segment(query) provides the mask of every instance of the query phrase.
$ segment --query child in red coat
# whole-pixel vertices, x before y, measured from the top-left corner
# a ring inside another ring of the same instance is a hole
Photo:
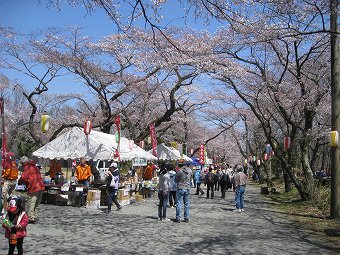
[[[8,254],[10,255],[14,254],[15,247],[17,247],[18,255],[23,255],[23,240],[26,235],[26,228],[29,219],[24,210],[23,200],[20,198],[10,198],[9,201],[7,209],[6,207],[7,212],[4,218],[2,223],[2,227],[6,229],[5,234],[5,238],[9,238],[9,249]]]

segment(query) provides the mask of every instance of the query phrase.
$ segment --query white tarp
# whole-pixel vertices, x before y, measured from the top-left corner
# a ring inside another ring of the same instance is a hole
[[[176,149],[172,147],[167,146],[163,143],[158,145],[157,146],[157,153],[158,159],[163,160],[178,160],[183,159],[188,162],[189,160],[191,163],[192,159],[184,154],[181,156],[180,152]],[[148,152],[152,153],[152,149]]]
[[[118,145],[115,141],[115,137],[114,135],[92,130],[90,134],[86,136],[83,131],[83,130],[78,127],[73,127],[73,128],[59,136],[34,152],[33,155],[39,158],[47,158],[51,159],[55,158],[60,159],[78,159],[84,156],[87,160],[91,159],[96,160],[113,160],[113,155]],[[158,160],[153,155],[134,144],[134,145],[131,151],[129,147],[129,141],[127,138],[121,137],[120,150],[120,159],[124,161],[139,158],[149,160]]]

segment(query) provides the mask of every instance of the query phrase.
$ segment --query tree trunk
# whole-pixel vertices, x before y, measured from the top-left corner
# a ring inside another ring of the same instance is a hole
[[[338,29],[338,0],[330,0],[330,18],[331,40],[331,102],[332,100],[331,109],[331,118],[332,130],[340,132],[340,118],[339,114],[340,110],[340,92],[339,69],[339,42],[337,33]],[[340,149],[339,145],[331,148],[331,205],[330,214],[331,218],[340,218]]]

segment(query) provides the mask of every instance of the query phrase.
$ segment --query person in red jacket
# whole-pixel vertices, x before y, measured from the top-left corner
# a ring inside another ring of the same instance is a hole
[[[27,212],[29,219],[29,223],[35,223],[38,217],[37,212],[38,207],[41,201],[43,192],[45,188],[41,175],[40,171],[33,160],[29,160],[27,156],[24,156],[20,159],[20,163],[23,167],[23,171],[19,180],[18,179],[18,184],[25,184],[27,189]]]
[[[23,200],[20,198],[9,198],[8,207],[6,208],[7,212],[2,222],[2,227],[5,228],[5,238],[9,239],[9,249],[8,254],[13,255],[16,246],[19,255],[23,254],[23,240],[27,234],[26,227],[28,223],[29,219],[24,210]]]

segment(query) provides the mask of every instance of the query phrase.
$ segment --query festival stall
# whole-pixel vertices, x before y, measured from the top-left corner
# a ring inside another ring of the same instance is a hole
[[[172,147],[167,146],[163,143],[158,145],[157,146],[157,156],[159,160],[170,161],[177,161],[183,159],[187,162],[191,162],[192,160],[191,158],[186,155],[182,153],[178,150]],[[152,152],[150,151],[149,151],[150,153]]]
[[[126,138],[121,137],[118,144],[114,135],[92,130],[90,133],[86,134],[83,130],[78,127],[73,128],[62,134],[37,150],[33,152],[33,156],[44,159],[55,159],[73,160],[83,157],[87,160],[117,160],[116,156],[118,148],[120,161],[129,161],[137,159],[150,160],[158,160],[153,155],[136,145]],[[106,202],[106,193],[101,191],[105,190],[105,185],[101,185],[100,187],[90,186],[88,190],[84,190],[85,186],[75,185],[72,180],[66,180],[56,184],[45,183],[46,191],[45,197],[48,203],[61,204],[79,204],[79,198],[77,197],[81,192],[87,195],[87,207],[92,208],[98,208]],[[118,197],[123,204],[127,204],[131,201],[129,196],[136,196],[136,201],[140,200],[140,196],[134,193],[138,190],[138,179],[131,178],[122,184],[121,182],[122,189],[119,190]]]

